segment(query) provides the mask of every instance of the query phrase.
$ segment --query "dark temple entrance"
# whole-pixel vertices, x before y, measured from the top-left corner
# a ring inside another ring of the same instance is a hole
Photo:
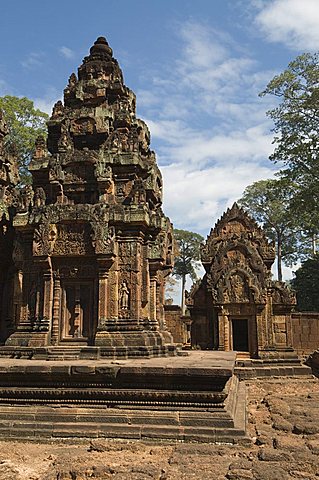
[[[248,319],[232,319],[232,331],[233,349],[234,351],[245,352],[249,352],[248,326]]]
[[[79,283],[65,282],[63,286],[62,301],[62,319],[63,317],[61,337],[63,341],[76,341],[76,340],[88,343],[90,341],[92,334],[93,306],[93,286],[91,282],[83,282]]]

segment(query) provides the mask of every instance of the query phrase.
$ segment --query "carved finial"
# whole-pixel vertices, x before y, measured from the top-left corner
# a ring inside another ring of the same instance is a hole
[[[68,85],[69,87],[73,87],[77,82],[77,78],[75,73],[72,73],[69,78],[68,83]]]
[[[102,37],[98,37],[94,44],[90,49],[90,54],[92,55],[98,53],[105,53],[109,55],[110,56],[112,56],[113,52],[106,39],[107,38],[100,36]]]
[[[63,104],[61,100],[57,101],[59,102],[56,102],[54,106],[53,105],[52,117],[56,117],[64,114],[64,109]]]

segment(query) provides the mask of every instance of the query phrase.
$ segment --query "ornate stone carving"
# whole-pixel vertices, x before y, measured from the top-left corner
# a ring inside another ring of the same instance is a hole
[[[34,193],[33,202],[33,203],[35,207],[40,207],[45,205],[46,199],[46,194],[43,188],[41,187],[37,187]]]
[[[29,314],[22,317],[31,332],[34,314],[32,281],[37,277],[43,288],[43,301],[37,304],[39,318],[47,318],[51,325],[51,341],[55,346],[61,340],[103,345],[109,342],[116,344],[118,337],[112,333],[121,332],[121,342],[130,349],[132,340],[130,332],[141,332],[136,338],[137,345],[154,345],[154,334],[160,346],[169,335],[160,333],[160,325],[164,324],[162,303],[164,279],[172,268],[173,252],[172,226],[160,207],[162,199],[162,178],[156,163],[155,153],[150,150],[150,133],[145,123],[136,117],[134,93],[124,85],[122,72],[105,39],[100,36],[79,68],[78,75],[72,74],[64,91],[64,100],[56,103],[48,123],[48,155],[43,137],[37,139],[31,167],[33,190],[24,189],[20,195],[19,213],[14,219],[25,254],[23,262],[15,255],[16,265],[21,267],[23,279],[23,297],[29,300]],[[9,169],[0,163],[0,188],[10,182]],[[29,246],[32,238],[32,254]],[[0,141],[2,128],[0,119]]]
[[[121,285],[119,294],[120,308],[123,310],[129,310],[130,306],[130,301],[129,303],[130,295],[130,291],[128,288],[126,281],[123,281]]]
[[[109,227],[107,223],[99,222],[101,223],[96,223],[92,224],[93,232],[91,236],[92,240],[92,244],[96,254],[110,254],[114,253],[115,229],[113,226]]]
[[[90,232],[88,226],[84,224],[76,224],[72,225],[64,224],[59,224],[57,227],[57,236],[54,242],[53,250],[52,251],[53,255],[61,256],[72,256],[76,255],[79,256],[88,254],[92,253],[92,249],[90,240]]]
[[[235,203],[215,225],[202,248],[201,255],[206,274],[201,282],[194,287],[191,292],[191,298],[188,302],[192,317],[194,329],[193,342],[206,345],[207,339],[196,337],[196,322],[202,322],[203,309],[207,312],[205,327],[201,325],[201,331],[209,327],[213,318],[213,327],[210,331],[215,337],[210,339],[210,344],[224,348],[238,348],[237,340],[241,334],[241,339],[253,357],[257,355],[258,349],[263,350],[274,347],[273,330],[276,330],[275,340],[282,349],[284,334],[273,326],[278,312],[289,315],[295,300],[294,295],[283,283],[271,281],[271,267],[275,257],[274,245],[269,242],[260,227]],[[241,332],[236,331],[237,325],[246,325]],[[244,338],[246,334],[250,338]]]
[[[57,226],[54,224],[41,224],[36,228],[34,229],[33,246],[33,256],[48,256],[52,254],[57,238]]]

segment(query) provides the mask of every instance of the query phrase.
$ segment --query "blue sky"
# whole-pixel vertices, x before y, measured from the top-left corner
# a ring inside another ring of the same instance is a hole
[[[81,0],[30,0],[12,0],[1,5],[0,49],[0,95],[26,96],[34,100],[38,107],[48,112],[60,97],[70,74],[75,71],[97,37],[101,35],[106,36],[122,68],[126,84],[137,94],[137,114],[148,123],[152,136],[152,145],[164,176],[164,209],[177,228],[185,228],[206,235],[222,212],[241,196],[244,188],[254,181],[272,176],[275,168],[267,159],[272,150],[271,122],[266,118],[265,112],[274,105],[274,98],[259,98],[258,94],[275,74],[283,70],[291,60],[304,51],[319,50],[319,0],[96,0],[92,2]]]

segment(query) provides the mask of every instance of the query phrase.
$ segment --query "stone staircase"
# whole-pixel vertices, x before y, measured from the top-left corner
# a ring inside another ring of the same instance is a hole
[[[55,346],[57,347],[48,348],[47,351],[47,360],[75,360],[80,358],[81,348],[81,346]]]
[[[286,377],[305,376],[312,377],[312,371],[310,367],[301,363],[299,359],[295,358],[287,359],[249,359],[237,358],[236,361],[234,372],[240,380],[246,380],[256,378],[279,377]]]

